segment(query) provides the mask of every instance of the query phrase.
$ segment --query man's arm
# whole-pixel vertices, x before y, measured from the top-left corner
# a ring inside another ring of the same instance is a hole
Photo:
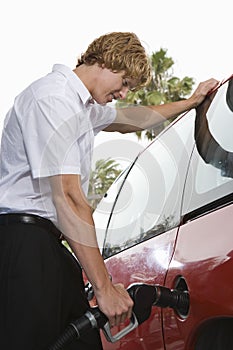
[[[214,79],[210,79],[206,81],[201,83],[200,83],[189,99],[183,100],[155,106],[140,106],[121,108],[117,109],[117,115],[115,121],[104,130],[107,131],[117,131],[121,133],[125,133],[148,129],[153,127],[163,122],[167,119],[179,116],[181,114],[193,108],[196,108],[204,99],[208,92],[214,88],[218,83],[218,81]]]
[[[50,182],[52,190],[53,200],[57,211],[59,226],[67,241],[80,263],[93,287],[94,291],[99,307],[109,319],[111,325],[115,325],[119,324],[131,316],[133,303],[127,292],[121,284],[113,285],[109,278],[109,275],[98,247],[92,214],[92,209],[89,205],[82,190],[80,176],[78,175],[57,175],[50,178]]]

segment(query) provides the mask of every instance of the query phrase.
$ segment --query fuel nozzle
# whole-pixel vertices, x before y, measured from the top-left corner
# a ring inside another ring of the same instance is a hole
[[[150,317],[152,306],[158,306],[164,308],[169,307],[174,309],[179,315],[186,316],[189,309],[189,295],[187,291],[180,290],[176,289],[172,290],[163,286],[142,284],[133,284],[127,288],[127,291],[134,302],[133,311],[132,316],[128,325],[115,335],[112,335],[110,326],[107,318],[101,311],[98,306],[88,309],[84,315],[70,323],[68,326],[56,341],[48,350],[58,350],[63,349],[64,346],[75,338],[79,339],[81,337],[86,334],[87,331],[93,328],[101,328],[103,331],[107,340],[111,342],[116,342],[133,330]],[[91,286],[87,286],[86,290],[88,298],[93,295]]]
[[[170,289],[163,286],[155,286],[156,290],[157,298],[154,304],[154,305],[159,306],[163,308],[169,307],[175,310],[179,314],[184,316],[188,314],[189,308],[189,293],[186,291],[175,289]]]
[[[134,306],[133,310],[137,318],[139,324],[140,324],[150,317],[151,310],[152,306],[157,306],[163,308],[169,307],[173,309],[181,316],[185,316],[188,314],[189,306],[189,295],[187,291],[183,291],[175,289],[173,290],[163,286],[156,285],[136,284],[132,284],[127,290],[131,297],[134,301]]]

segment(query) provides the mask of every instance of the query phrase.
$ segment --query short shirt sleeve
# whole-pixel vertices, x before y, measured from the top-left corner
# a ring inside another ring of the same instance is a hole
[[[64,97],[56,96],[50,96],[40,100],[33,100],[27,111],[24,111],[24,116],[21,121],[21,128],[23,136],[27,155],[33,178],[46,177],[61,174],[81,174],[81,158],[78,140],[86,133],[93,133],[91,124],[89,121],[89,110],[84,110],[77,113],[74,109],[71,102],[64,99]]]
[[[110,106],[104,105],[94,104],[94,105],[91,109],[91,121],[93,129],[94,135],[96,135],[105,128],[112,123],[113,123],[116,117],[116,109]]]

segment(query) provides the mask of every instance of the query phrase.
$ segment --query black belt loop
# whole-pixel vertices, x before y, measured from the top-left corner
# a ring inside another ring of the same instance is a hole
[[[0,225],[2,225],[6,226],[11,224],[15,224],[19,223],[24,224],[30,224],[35,225],[41,227],[54,234],[58,240],[59,238],[60,242],[63,238],[63,235],[59,229],[48,219],[32,214],[18,213],[17,213],[11,213],[7,214],[0,214]]]

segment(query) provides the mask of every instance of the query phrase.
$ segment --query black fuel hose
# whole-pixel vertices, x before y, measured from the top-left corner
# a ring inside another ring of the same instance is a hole
[[[172,290],[163,286],[140,284],[132,284],[127,290],[134,303],[133,310],[133,314],[137,321],[138,326],[150,317],[152,306],[158,306],[163,308],[170,307],[176,310],[185,310],[187,313],[189,306],[189,293],[176,290]],[[85,335],[88,330],[95,328],[102,329],[104,330],[108,320],[106,316],[100,311],[98,307],[94,307],[87,310],[87,311],[83,316],[72,322],[68,326],[52,346],[49,347],[48,350],[60,350],[65,348],[63,347],[73,340],[78,339],[84,335]],[[111,342],[112,337],[105,334],[106,338]],[[121,337],[125,334],[122,331]]]

